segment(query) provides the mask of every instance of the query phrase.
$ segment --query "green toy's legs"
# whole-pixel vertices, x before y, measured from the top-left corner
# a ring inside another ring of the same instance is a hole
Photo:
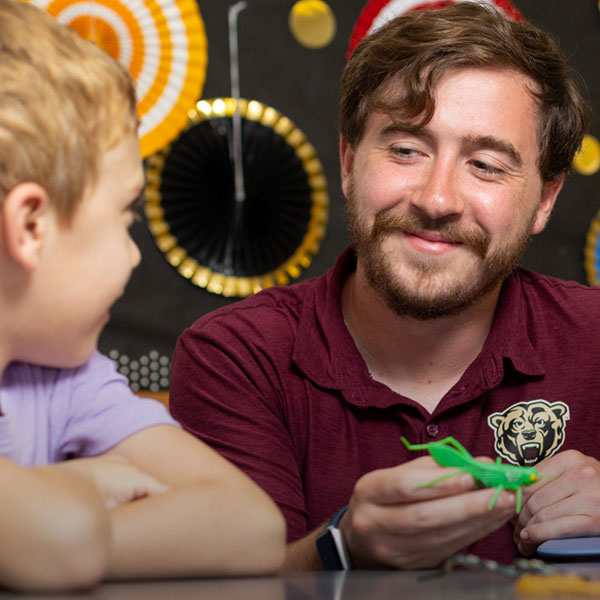
[[[438,441],[419,444],[410,444],[405,437],[401,436],[402,443],[410,450],[428,450],[432,458],[442,467],[455,467],[459,470],[437,478],[427,483],[416,484],[416,487],[430,487],[441,481],[462,473],[470,473],[476,482],[476,487],[494,487],[496,490],[488,505],[489,511],[493,509],[503,489],[516,490],[516,514],[520,513],[522,508],[523,496],[522,486],[531,484],[545,476],[534,469],[511,465],[504,465],[498,455],[493,465],[474,459],[471,455],[457,440],[450,436]]]
[[[464,470],[460,469],[451,473],[437,478],[427,483],[424,483],[416,484],[416,487],[429,487],[441,481],[449,478],[464,472]]]
[[[522,489],[519,485],[516,489],[517,497],[516,509],[516,513],[519,514],[521,510],[522,500]],[[507,489],[502,486],[496,487],[496,491],[490,502],[488,507],[490,511],[493,507],[503,489]]]
[[[504,488],[503,486],[496,487],[496,491],[489,504],[488,505],[488,509],[491,510],[494,506],[500,494]]]

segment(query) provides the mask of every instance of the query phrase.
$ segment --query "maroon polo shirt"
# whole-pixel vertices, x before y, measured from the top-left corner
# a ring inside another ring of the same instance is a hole
[[[440,402],[432,415],[417,403],[373,380],[344,323],[341,308],[341,289],[346,278],[355,268],[355,254],[348,248],[325,275],[288,287],[272,288],[202,317],[179,338],[172,364],[170,402],[172,413],[185,427],[240,467],[271,495],[286,517],[290,542],[305,535],[348,502],[358,477],[372,470],[397,465],[423,454],[408,451],[401,442],[401,435],[416,444],[454,436],[474,455],[486,455],[519,464],[532,464],[559,451],[574,448],[600,459],[600,411],[597,406],[600,396],[600,290],[517,269],[503,285],[492,329],[480,354]],[[509,524],[464,551],[507,562],[516,556]]]

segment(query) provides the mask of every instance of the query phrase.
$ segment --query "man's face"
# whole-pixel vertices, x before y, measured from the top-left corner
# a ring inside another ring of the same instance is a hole
[[[492,290],[496,290],[518,261],[530,237],[544,228],[563,181],[542,185],[537,163],[539,151],[537,106],[530,92],[534,84],[524,76],[513,71],[469,68],[449,72],[440,80],[435,93],[435,111],[431,121],[418,130],[394,121],[389,115],[374,112],[366,121],[363,137],[353,150],[342,140],[341,152],[343,189],[347,198],[350,233],[358,256],[358,269],[362,269],[370,285],[381,294],[394,312],[424,319],[456,314]]]

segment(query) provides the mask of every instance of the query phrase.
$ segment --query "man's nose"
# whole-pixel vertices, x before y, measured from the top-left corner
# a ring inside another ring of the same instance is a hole
[[[423,174],[424,179],[420,188],[413,196],[412,204],[433,220],[463,213],[464,205],[461,192],[458,187],[456,167],[452,160],[438,157],[434,161],[429,171]]]

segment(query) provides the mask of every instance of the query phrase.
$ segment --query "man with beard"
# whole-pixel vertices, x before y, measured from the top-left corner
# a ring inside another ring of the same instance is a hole
[[[600,449],[594,439],[600,423],[594,400],[599,397],[600,371],[582,358],[599,354],[600,291],[516,268],[529,237],[543,231],[587,125],[587,110],[554,39],[530,24],[514,22],[481,3],[463,2],[444,9],[414,12],[398,17],[362,41],[342,73],[340,112],[341,170],[352,244],[325,275],[287,288],[274,288],[203,317],[182,335],[175,351],[171,382],[171,411],[182,424],[242,468],[272,496],[288,519],[288,569],[396,567],[432,567],[459,550],[502,561],[530,554],[547,538],[600,534]],[[419,456],[402,445],[401,436],[416,444],[454,436],[474,455],[517,461],[501,451],[517,443],[527,447],[520,455],[537,458],[542,481],[523,489],[524,508],[517,516],[514,491],[503,491],[490,509],[495,489],[479,489],[470,475],[460,474],[428,487],[420,486],[449,473],[424,452]],[[516,405],[527,418],[514,418]]]

